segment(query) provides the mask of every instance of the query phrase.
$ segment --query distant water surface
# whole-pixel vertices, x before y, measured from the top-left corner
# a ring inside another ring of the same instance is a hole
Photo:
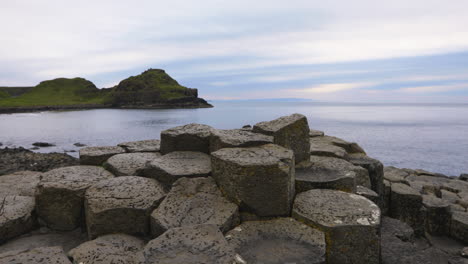
[[[339,104],[304,102],[252,101],[234,102],[210,102],[216,107],[209,109],[130,110],[106,109],[54,112],[24,113],[0,115],[0,141],[5,146],[22,146],[30,149],[32,142],[42,141],[54,143],[57,147],[43,148],[38,151],[45,152],[79,150],[72,144],[79,142],[90,146],[113,145],[126,141],[160,138],[161,130],[188,123],[204,123],[222,129],[239,128],[247,124],[253,124],[293,113],[301,113],[307,116],[311,128],[325,131],[326,134],[357,142],[366,150],[369,155],[380,160],[386,165],[410,168],[420,168],[449,175],[458,175],[463,172],[468,173],[468,105],[439,105],[435,104],[413,105],[408,104],[388,105],[364,104]],[[78,153],[69,153],[76,156]]]

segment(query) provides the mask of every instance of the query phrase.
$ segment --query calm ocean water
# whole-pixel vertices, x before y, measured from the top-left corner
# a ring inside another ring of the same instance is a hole
[[[247,101],[243,102],[211,102],[216,107],[209,109],[132,110],[102,109],[77,111],[26,113],[0,115],[0,142],[7,146],[22,146],[30,149],[33,142],[42,141],[54,143],[57,147],[43,148],[38,151],[45,152],[77,150],[73,143],[80,142],[90,146],[111,145],[126,141],[159,138],[162,130],[172,127],[193,122],[207,124],[221,129],[239,128],[244,125],[272,119],[293,113],[301,113],[307,116],[311,128],[325,131],[326,134],[357,142],[366,150],[369,155],[380,160],[386,165],[410,168],[420,168],[449,175],[457,175],[468,172],[468,105],[437,105],[433,104],[417,105],[404,104],[390,105],[313,103],[309,102],[296,102]]]

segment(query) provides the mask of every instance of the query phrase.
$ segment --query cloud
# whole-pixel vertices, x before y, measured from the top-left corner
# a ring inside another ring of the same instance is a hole
[[[400,92],[411,93],[433,93],[446,92],[460,90],[468,90],[468,83],[462,83],[464,84],[444,85],[425,86],[411,87],[407,87],[398,89],[396,90]]]

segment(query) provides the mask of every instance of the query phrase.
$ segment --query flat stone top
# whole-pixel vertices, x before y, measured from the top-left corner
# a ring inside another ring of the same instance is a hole
[[[80,157],[81,156],[98,156],[109,155],[113,155],[121,153],[125,153],[124,149],[118,146],[99,146],[95,147],[86,147],[79,150]]]
[[[379,195],[375,192],[372,190],[362,186],[358,185],[356,188],[356,194],[365,196],[369,196],[378,197]]]
[[[420,196],[420,193],[414,189],[407,185],[400,183],[392,183],[391,187],[391,191],[399,194],[404,195]]]
[[[175,151],[168,154],[162,156],[150,162],[150,167],[156,167],[163,170],[172,175],[177,175],[181,176],[186,175],[202,174],[206,175],[211,172],[211,161],[210,156],[206,154],[201,152],[187,151]]]
[[[225,148],[212,153],[210,154],[214,157],[218,159],[238,164],[242,166],[260,166],[275,165],[283,163],[283,160],[292,160],[294,156],[293,151],[274,144],[268,144],[261,146],[257,147],[241,148]]]
[[[10,251],[0,254],[0,263],[11,264],[71,264],[61,247],[41,247],[28,250],[18,250]]]
[[[101,167],[95,166],[91,166],[82,165],[76,166],[64,167],[52,170],[43,174],[39,186],[46,188],[68,189],[73,190],[82,190],[87,188],[93,184],[98,182],[102,180],[114,177],[113,174],[105,170]]]
[[[347,161],[340,158],[323,156],[311,155],[310,160],[311,163],[313,167],[328,169],[336,170],[340,170],[353,171],[360,170],[366,174],[367,170],[361,167],[353,165],[353,164]]]
[[[162,131],[161,134],[176,136],[186,134],[191,134],[196,135],[200,137],[207,137],[211,136],[211,135],[213,128],[207,125],[201,124],[200,124],[193,123],[189,124],[172,128]]]
[[[0,227],[4,224],[9,221],[17,219],[31,214],[34,209],[35,205],[35,201],[33,197],[27,196],[7,196],[0,199],[0,204],[2,207],[0,213]]]
[[[159,152],[160,150],[160,140],[159,140],[153,139],[155,140],[145,140],[129,142],[125,142],[118,144],[118,146],[123,148],[128,152]]]
[[[256,132],[268,134],[272,135],[276,132],[304,118],[307,122],[306,116],[299,114],[296,113],[288,116],[284,116],[271,121],[260,122],[254,125],[253,130],[253,132]]]
[[[327,228],[338,226],[378,226],[380,223],[380,209],[374,203],[362,196],[358,195],[334,190],[314,189],[297,195],[293,207],[293,217],[299,216],[306,219],[314,224]]]
[[[255,141],[259,142],[272,143],[273,141],[273,137],[267,135],[256,133],[249,131],[241,129],[233,129],[229,130],[213,130],[213,136],[219,137],[224,143],[229,144],[234,146],[238,146],[244,144],[248,142],[255,142]]]
[[[423,204],[425,207],[436,208],[442,208],[449,207],[450,203],[435,196],[431,195],[422,195],[423,200]]]
[[[136,175],[137,170],[145,168],[146,164],[156,159],[161,157],[161,153],[155,153],[147,152],[145,153],[128,153],[118,154],[113,156],[108,159],[104,165],[104,167],[108,169],[117,175],[128,175],[126,176]]]
[[[153,179],[135,176],[123,176],[104,180],[90,187],[86,192],[86,202],[94,213],[115,208],[132,208],[145,210],[154,206],[154,204],[162,199],[166,194],[160,183]]]
[[[33,171],[21,171],[12,174],[0,176],[0,197],[3,197],[9,195],[30,196],[34,196],[35,189],[40,180],[42,173]]]
[[[318,137],[323,136],[325,135],[323,131],[316,130],[312,129],[310,129],[309,136],[312,137]]]
[[[328,182],[339,179],[347,177],[354,177],[357,175],[352,171],[347,171],[328,169],[321,168],[312,166],[307,168],[300,169],[296,169],[295,176],[297,180],[317,182]]]
[[[173,228],[167,231],[157,238],[149,241],[145,248],[136,256],[137,263],[154,264],[152,263],[167,264],[173,263],[196,264],[209,264],[213,263],[222,264],[233,264],[236,257],[236,253],[228,244],[223,235],[215,225],[197,225],[196,226]]]

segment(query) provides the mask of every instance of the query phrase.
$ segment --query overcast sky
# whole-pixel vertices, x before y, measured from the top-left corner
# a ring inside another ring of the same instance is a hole
[[[468,0],[404,0],[382,1],[369,0],[285,1],[242,0],[232,1],[204,0],[195,1],[123,0],[83,0],[77,1],[55,0],[16,0],[2,2],[0,9],[0,86],[35,85],[43,80],[61,77],[83,77],[92,81],[99,87],[110,87],[131,75],[136,75],[149,68],[162,68],[183,85],[199,89],[200,96],[209,99],[305,98],[323,101],[377,102],[468,102]]]

